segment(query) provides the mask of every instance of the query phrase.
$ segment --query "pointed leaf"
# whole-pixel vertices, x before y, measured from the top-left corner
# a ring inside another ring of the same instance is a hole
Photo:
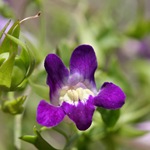
[[[19,45],[23,48],[26,49],[26,45],[20,40],[14,36],[9,34],[6,34],[6,37],[18,45]]]
[[[20,138],[20,139],[29,143],[34,144],[36,143],[37,137],[38,136],[30,135],[25,135],[21,137]]]

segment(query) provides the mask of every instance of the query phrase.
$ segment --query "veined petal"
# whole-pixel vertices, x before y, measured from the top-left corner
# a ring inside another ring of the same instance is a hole
[[[57,104],[59,102],[55,102],[56,99],[56,101],[60,98],[55,98],[55,95],[56,97],[58,91],[66,81],[68,79],[69,73],[68,69],[66,67],[63,63],[62,61],[57,55],[53,54],[50,54],[46,57],[45,62],[45,68],[48,74],[47,81],[47,83],[50,87],[50,97],[51,101],[53,104]]]
[[[49,127],[55,126],[59,124],[63,119],[65,115],[65,114],[62,108],[60,107],[53,106],[49,104],[43,100],[41,101],[40,102],[37,109],[37,118],[36,118],[38,123],[44,126]]]
[[[89,128],[92,122],[92,118],[95,108],[92,102],[93,100],[92,96],[90,96],[88,100],[86,100],[88,101],[84,103],[81,101],[79,101],[77,105],[66,103],[68,102],[63,102],[62,107],[65,112],[73,122],[75,122],[76,125],[79,130],[85,130]]]
[[[93,87],[95,87],[94,74],[97,67],[97,62],[94,50],[93,49],[90,45],[82,45],[78,46],[73,52],[70,60],[70,71],[71,75],[79,73],[77,74],[80,74],[85,80],[88,79],[90,83],[90,85],[91,83]]]
[[[124,103],[125,103],[125,99],[126,97],[124,93],[121,89],[121,88],[112,83],[105,82],[102,86],[99,93],[94,99],[94,104],[97,106],[102,107],[108,109],[116,109],[121,108]]]

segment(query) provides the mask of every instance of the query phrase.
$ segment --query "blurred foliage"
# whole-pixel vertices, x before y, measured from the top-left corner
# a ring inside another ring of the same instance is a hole
[[[0,117],[1,121],[0,126],[1,133],[0,140],[0,149],[5,150],[15,150],[16,148],[13,143],[13,131],[16,124],[14,120],[16,114],[21,114],[22,118],[20,123],[22,126],[20,138],[25,141],[20,141],[22,145],[22,150],[31,149],[31,150],[42,149],[41,144],[45,149],[86,150],[93,150],[106,149],[110,150],[119,149],[128,150],[130,149],[135,150],[144,148],[148,150],[150,146],[132,144],[132,140],[148,133],[137,128],[136,125],[146,121],[150,121],[150,73],[149,68],[150,60],[150,44],[145,44],[150,38],[150,2],[147,0],[116,0],[112,1],[96,0],[85,0],[81,1],[77,0],[68,1],[70,0],[55,1],[49,0],[24,0],[20,1],[6,0],[1,0],[0,5],[0,87],[1,113]],[[114,82],[124,90],[127,98],[126,103],[122,109],[114,111],[99,109],[95,112],[92,125],[87,131],[83,132],[77,131],[72,123],[63,122],[56,127],[48,129],[41,128],[36,122],[36,109],[38,104],[41,99],[49,100],[49,88],[46,84],[46,73],[44,69],[43,64],[45,57],[48,53],[55,53],[61,57],[67,67],[69,64],[69,60],[72,52],[76,46],[85,43],[89,44],[93,46],[97,56],[98,62],[98,69],[95,75],[98,90],[104,81],[109,81]],[[29,20],[20,24],[18,20],[22,19],[37,13],[39,11],[43,12],[38,19]],[[32,135],[32,130],[34,125],[38,126],[34,130],[34,135]],[[5,112],[15,115],[13,116],[4,113]],[[19,128],[14,132],[18,133]]]

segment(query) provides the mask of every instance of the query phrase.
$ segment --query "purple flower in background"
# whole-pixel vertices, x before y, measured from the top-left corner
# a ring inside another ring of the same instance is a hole
[[[81,45],[75,49],[72,54],[70,61],[70,72],[66,67],[58,56],[54,54],[50,54],[46,57],[45,62],[45,68],[48,74],[47,81],[48,86],[49,85],[50,89],[50,93],[51,105],[43,100],[39,104],[37,110],[37,122],[43,126],[50,127],[58,125],[63,119],[67,115],[76,125],[79,130],[85,130],[89,128],[92,122],[92,117],[95,110],[96,106],[101,107],[108,109],[116,109],[121,108],[125,101],[125,95],[123,91],[119,87],[112,83],[105,82],[99,91],[97,91],[95,82],[94,78],[94,74],[97,67],[97,62],[96,58],[95,53],[92,47],[88,45]]]
[[[7,23],[8,23],[9,19],[5,18],[4,17],[0,15],[0,31],[4,28]],[[13,23],[14,22],[10,22],[10,23],[7,28],[5,32],[6,34],[8,32]],[[3,41],[4,37],[3,35],[1,39],[0,38],[0,43]]]
[[[139,40],[131,38],[129,38],[125,41],[124,42],[121,47],[121,49],[120,47],[118,53],[119,55],[119,59],[120,57],[121,61],[125,61],[137,59],[137,58],[150,59],[150,36],[148,36],[144,37],[145,38]]]
[[[0,15],[0,32],[2,30],[9,20]]]
[[[150,39],[150,36],[148,36],[144,38],[140,41],[141,43],[140,49],[138,53],[138,56],[146,59],[146,58],[149,59],[150,57],[150,41],[149,43]]]

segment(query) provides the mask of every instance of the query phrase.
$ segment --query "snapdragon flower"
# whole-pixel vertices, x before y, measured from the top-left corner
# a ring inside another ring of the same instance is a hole
[[[95,110],[96,106],[105,108],[106,109],[118,109],[122,107],[125,102],[125,95],[121,88],[114,84],[109,82],[105,82],[101,87],[99,91],[97,91],[94,76],[95,71],[97,68],[97,61],[94,50],[90,45],[79,45],[73,52],[70,61],[70,70],[68,70],[62,61],[58,56],[54,54],[50,54],[46,57],[45,62],[45,68],[48,74],[47,79],[47,83],[50,88],[50,99],[51,103],[41,100],[38,106],[37,111],[37,122],[41,125],[48,127],[52,127],[57,125],[63,120],[66,115],[74,122],[79,130],[85,130],[89,128],[92,122],[92,117]]]

